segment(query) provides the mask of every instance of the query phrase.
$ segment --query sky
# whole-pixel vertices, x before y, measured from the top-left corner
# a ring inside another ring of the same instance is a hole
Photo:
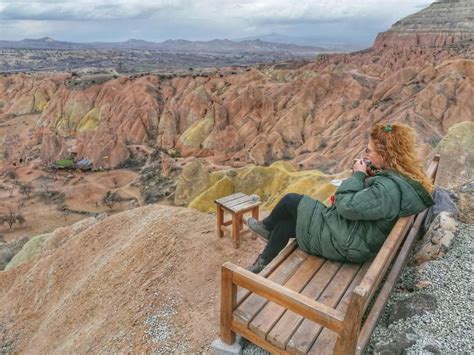
[[[388,29],[394,22],[427,6],[434,1],[420,0],[261,0],[104,0],[0,0],[0,40],[20,40],[24,38],[50,37],[57,40],[79,42],[108,41],[122,41],[132,38],[158,42],[170,39],[207,40],[218,38],[238,39],[274,33],[295,38],[305,38],[312,42],[332,42],[365,44],[371,45],[377,34]]]

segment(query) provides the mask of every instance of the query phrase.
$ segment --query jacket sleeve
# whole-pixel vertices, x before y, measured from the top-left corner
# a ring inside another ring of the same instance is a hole
[[[335,204],[337,212],[343,217],[350,220],[378,220],[390,217],[391,219],[399,212],[394,210],[399,208],[399,202],[395,203],[384,185],[376,180],[367,188],[364,184],[364,180],[366,176],[363,172],[355,172],[352,176],[343,182],[336,192]]]

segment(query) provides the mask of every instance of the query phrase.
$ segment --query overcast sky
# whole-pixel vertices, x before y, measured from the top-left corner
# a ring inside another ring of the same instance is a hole
[[[372,44],[377,33],[386,30],[396,21],[429,5],[432,1],[420,0],[255,0],[99,0],[0,0],[0,40],[15,40],[48,36],[58,40],[82,42],[101,41],[121,41],[133,38],[159,42],[168,39],[209,40],[216,38],[224,38],[233,39],[275,33],[293,37],[307,38],[322,42],[327,41]]]

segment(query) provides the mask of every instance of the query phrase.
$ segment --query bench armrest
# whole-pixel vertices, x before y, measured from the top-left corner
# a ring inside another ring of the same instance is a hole
[[[284,307],[308,319],[332,330],[340,334],[343,328],[344,315],[340,312],[322,303],[300,294],[281,285],[249,271],[230,262],[223,263],[222,269],[232,273],[232,283],[238,286],[242,287]]]

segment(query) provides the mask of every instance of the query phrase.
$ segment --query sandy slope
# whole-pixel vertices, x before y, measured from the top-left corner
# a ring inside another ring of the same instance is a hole
[[[104,351],[155,351],[166,354],[172,349],[179,352],[192,352],[205,351],[212,340],[217,337],[219,326],[219,305],[220,265],[228,259],[244,266],[253,260],[262,246],[260,241],[246,238],[238,250],[233,249],[229,238],[217,239],[214,230],[214,217],[188,209],[152,205],[113,215],[68,240],[60,247],[22,265],[0,274],[0,350],[33,353],[78,353]]]

